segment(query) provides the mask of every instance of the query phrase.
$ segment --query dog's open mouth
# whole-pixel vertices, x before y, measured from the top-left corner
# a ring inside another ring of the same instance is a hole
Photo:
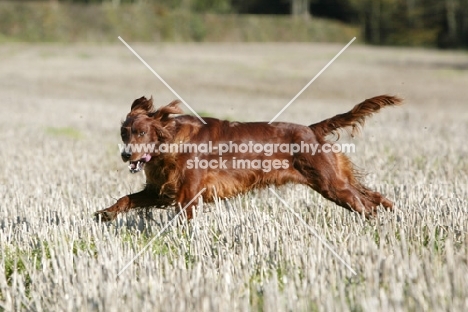
[[[144,154],[142,158],[136,161],[130,161],[128,167],[130,172],[132,173],[136,173],[142,170],[145,164],[146,163],[151,160],[151,155],[147,154]]]

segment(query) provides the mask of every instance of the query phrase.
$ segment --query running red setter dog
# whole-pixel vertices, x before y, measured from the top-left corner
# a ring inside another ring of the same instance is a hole
[[[392,202],[380,194],[365,187],[358,180],[351,161],[341,152],[331,151],[331,144],[325,138],[331,134],[339,134],[338,129],[349,129],[353,135],[363,125],[366,118],[386,106],[399,105],[403,100],[393,96],[382,95],[363,101],[348,112],[308,126],[281,122],[269,124],[265,122],[233,122],[205,117],[205,125],[196,117],[188,115],[172,116],[183,113],[177,100],[156,110],[153,106],[153,100],[142,97],[134,101],[130,111],[121,127],[121,137],[127,148],[123,149],[121,155],[124,162],[129,162],[130,171],[134,173],[144,169],[146,176],[146,185],[142,191],[122,197],[113,206],[95,213],[98,219],[109,221],[115,219],[118,214],[137,208],[176,206],[177,210],[186,209],[187,218],[191,219],[193,215],[193,204],[200,195],[206,203],[217,198],[229,198],[241,193],[271,185],[279,186],[288,183],[296,183],[308,185],[324,197],[347,209],[369,217],[375,215],[379,206],[392,210]],[[190,147],[182,149],[183,144]]]

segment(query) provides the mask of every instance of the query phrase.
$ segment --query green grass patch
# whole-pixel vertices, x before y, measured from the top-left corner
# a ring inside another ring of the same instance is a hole
[[[196,113],[198,114],[198,115],[203,118],[204,117],[212,117],[217,118],[210,113],[205,111],[200,111]]]
[[[78,130],[71,127],[47,127],[45,130],[46,133],[53,136],[70,138],[75,139],[80,139],[83,137],[82,133]]]

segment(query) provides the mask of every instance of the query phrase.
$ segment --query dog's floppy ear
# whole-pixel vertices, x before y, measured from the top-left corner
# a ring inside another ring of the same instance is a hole
[[[131,112],[140,111],[150,113],[154,112],[153,102],[153,98],[152,97],[149,99],[145,99],[147,98],[143,96],[140,98],[135,100],[132,104],[131,108]]]
[[[166,121],[169,119],[169,115],[174,114],[181,114],[183,113],[182,109],[177,106],[180,104],[180,100],[175,100],[173,101],[167,105],[160,108],[154,113],[153,117],[162,121]]]

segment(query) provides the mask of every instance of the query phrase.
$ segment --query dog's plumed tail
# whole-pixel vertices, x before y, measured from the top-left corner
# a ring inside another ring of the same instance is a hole
[[[311,125],[309,126],[314,132],[317,137],[323,138],[331,133],[339,136],[338,130],[345,129],[353,136],[359,133],[360,129],[364,124],[366,118],[377,112],[382,108],[386,106],[393,106],[402,104],[402,99],[394,96],[382,95],[368,99],[357,105],[349,112],[337,115],[333,117]]]

